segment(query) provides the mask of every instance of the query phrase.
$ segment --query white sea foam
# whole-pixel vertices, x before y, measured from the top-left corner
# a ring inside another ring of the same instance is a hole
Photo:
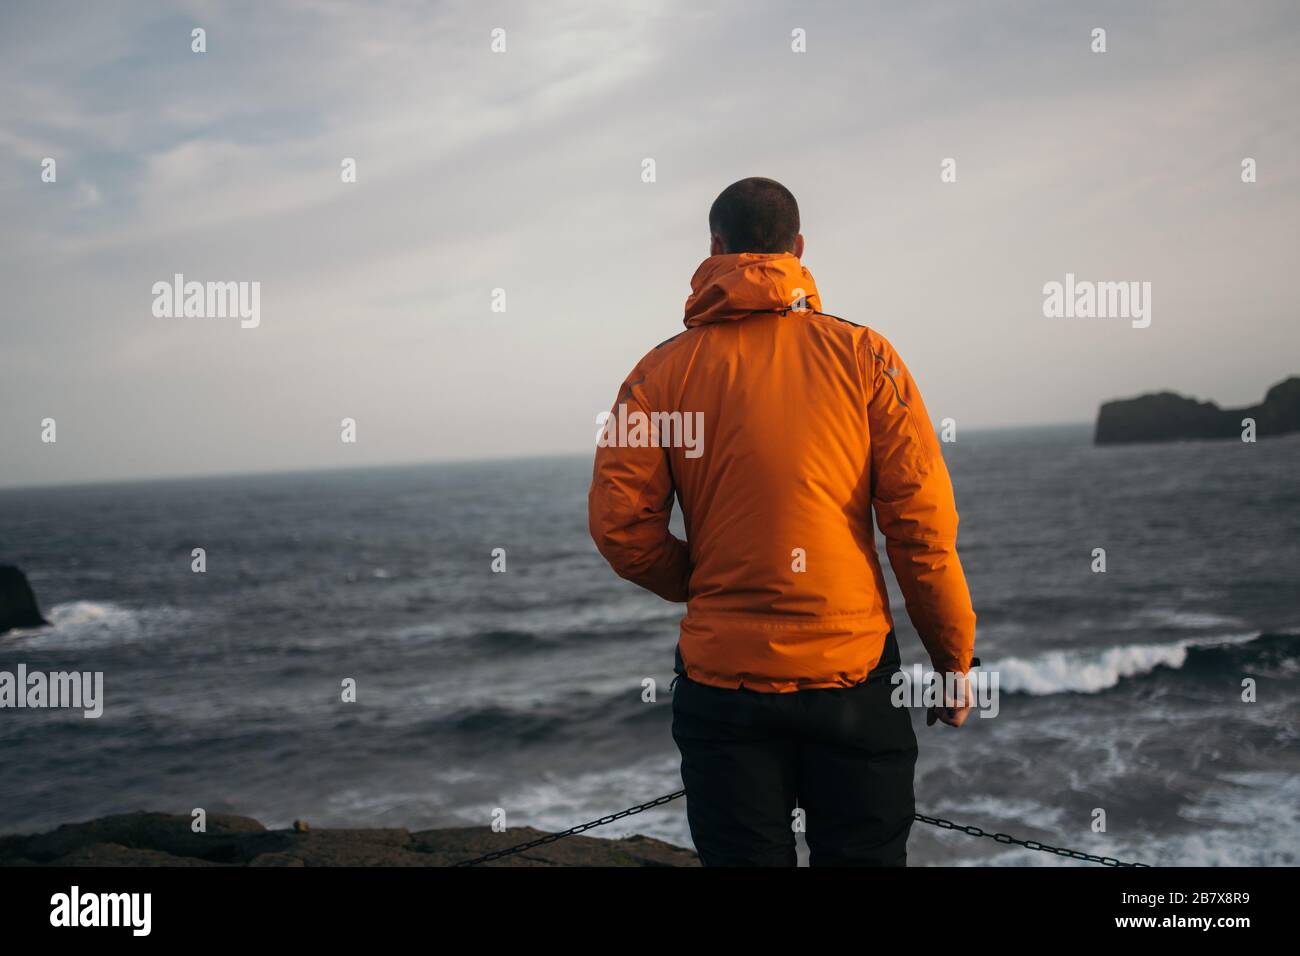
[[[1300,856],[1300,775],[1278,771],[1262,771],[1226,775],[1221,784],[1206,791],[1197,802],[1181,810],[1178,816],[1194,825],[1194,829],[1178,833],[1147,833],[1125,839],[1096,837],[1075,847],[1095,854],[1157,866],[1296,866]],[[1092,866],[1096,865],[1015,847],[989,856],[978,852],[987,841],[975,840],[970,853],[962,854],[959,834],[951,834],[951,846],[957,858],[943,860],[944,865],[985,866]]]
[[[681,788],[680,759],[674,754],[613,769],[560,778],[550,777],[532,782],[509,794],[504,805],[510,810],[509,826],[532,826],[544,831],[553,832],[623,809],[634,801],[648,800]],[[615,839],[638,833],[686,847],[692,846],[683,802],[677,801],[606,827],[592,829],[586,836]],[[482,823],[482,807],[476,807],[473,811],[459,813],[470,823]]]
[[[55,628],[74,628],[95,622],[108,621],[129,617],[131,612],[114,604],[88,601],[76,601],[52,606],[47,617]]]
[[[1245,643],[1258,635],[1247,633],[1192,638],[1165,644],[1130,644],[1101,649],[1071,651],[1059,650],[1032,657],[1011,657],[989,663],[981,669],[999,672],[1001,691],[1041,696],[1059,693],[1096,693],[1115,686],[1123,678],[1149,673],[1159,667],[1182,668],[1190,647]]]
[[[67,633],[100,622],[111,623],[129,616],[131,612],[112,604],[87,601],[73,601],[52,606],[45,611],[44,616],[51,626],[36,628],[15,628],[5,635],[5,640],[16,641],[33,638],[49,637],[56,633]]]
[[[183,634],[192,615],[186,610],[170,607],[157,607],[139,610],[123,607],[114,603],[81,600],[55,604],[44,612],[51,626],[31,629],[16,629],[3,636],[2,640],[41,649],[61,649],[138,640],[154,634]]]

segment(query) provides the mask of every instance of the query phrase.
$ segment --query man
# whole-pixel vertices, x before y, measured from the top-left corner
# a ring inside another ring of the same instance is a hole
[[[769,179],[747,178],[726,188],[710,209],[711,253],[694,274],[682,332],[647,354],[625,381],[598,447],[589,499],[589,527],[597,547],[618,574],[671,601],[688,602],[677,651],[672,733],[680,750],[691,834],[704,865],[795,865],[794,815],[803,812],[811,865],[903,865],[914,811],[913,776],[917,746],[908,711],[890,702],[899,653],[873,529],[873,510],[910,615],[937,672],[964,675],[972,664],[975,618],[955,546],[958,518],[941,450],[915,382],[889,342],[872,329],[823,313],[813,278],[800,262],[804,249],[796,200],[785,187]],[[964,723],[972,700],[967,687],[927,716],[954,726]],[[686,543],[668,530],[674,495],[683,509]]]

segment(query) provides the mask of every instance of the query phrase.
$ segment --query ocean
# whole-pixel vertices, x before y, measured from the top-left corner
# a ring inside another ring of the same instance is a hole
[[[69,710],[0,710],[0,833],[42,831],[62,823],[131,810],[234,812],[280,827],[301,818],[318,827],[484,826],[500,806],[509,825],[561,829],[679,789],[678,757],[670,735],[673,651],[681,609],[616,578],[595,551],[585,528],[590,455],[563,458],[0,490],[0,561],[23,567],[53,627],[0,635],[0,669],[103,671],[104,715],[95,721]],[[979,619],[977,656],[1000,677],[999,713],[956,730],[913,716],[920,745],[916,795],[919,812],[1047,843],[1157,865],[1296,865],[1300,860],[1300,438],[1095,448],[1082,426],[964,433],[945,449],[962,518],[960,549]],[[909,846],[912,865],[1088,865],[918,824]],[[684,803],[677,801],[591,832],[596,836],[646,834],[690,846]],[[926,661],[888,570],[904,666]],[[206,549],[207,572],[191,571],[192,548]],[[1106,573],[1093,573],[1093,549],[1105,548]],[[656,701],[642,701],[644,679],[657,681]],[[496,548],[505,549],[506,573],[491,570]],[[341,701],[344,680],[355,680],[356,702]],[[1246,678],[1255,681],[1255,701],[1242,700]]]

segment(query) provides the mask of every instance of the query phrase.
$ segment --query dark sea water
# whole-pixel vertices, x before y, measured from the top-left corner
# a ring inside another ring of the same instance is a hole
[[[614,577],[587,538],[585,502],[589,457],[0,491],[0,560],[24,567],[54,627],[0,636],[0,669],[104,671],[105,716],[91,721],[72,711],[0,710],[0,832],[29,832],[92,816],[136,810],[240,812],[272,825],[431,827],[488,823],[494,807],[505,808],[509,825],[559,829],[677,789],[681,784],[670,729],[673,649],[680,610]],[[1094,448],[1086,427],[964,434],[946,449],[963,520],[960,547],[979,617],[978,655],[1001,679],[1000,715],[954,730],[913,715],[921,747],[916,786],[920,811],[1059,845],[1157,864],[1296,864],[1300,859],[1300,436],[1261,441]],[[919,825],[910,843],[912,863],[1053,865],[1060,859]],[[595,831],[604,837],[639,832],[690,845],[682,801]],[[925,662],[889,575],[905,664]],[[192,548],[207,549],[207,573],[191,573]],[[1091,573],[1092,549],[1106,548],[1107,573]],[[493,548],[507,549],[507,573],[491,572]],[[343,679],[357,681],[357,703],[340,702]],[[657,703],[642,702],[644,678],[658,680]],[[1092,833],[1093,808],[1106,810],[1107,833]],[[1257,681],[1257,702],[1241,701],[1243,678]]]

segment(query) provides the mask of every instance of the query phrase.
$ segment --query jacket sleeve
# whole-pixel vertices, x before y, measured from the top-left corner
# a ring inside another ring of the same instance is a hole
[[[885,536],[889,560],[905,599],[907,611],[937,671],[967,672],[970,668],[974,645],[976,619],[956,547],[958,519],[951,482],[933,427],[917,386],[891,344],[871,331],[866,339],[865,369],[867,373],[873,506],[880,530]]]
[[[659,447],[619,447],[603,438],[597,449],[589,498],[589,530],[597,548],[617,574],[672,602],[686,602],[689,590],[690,562],[688,545],[668,531],[675,493],[667,449]],[[605,434],[617,434],[618,414],[648,413],[641,399],[625,384]]]

